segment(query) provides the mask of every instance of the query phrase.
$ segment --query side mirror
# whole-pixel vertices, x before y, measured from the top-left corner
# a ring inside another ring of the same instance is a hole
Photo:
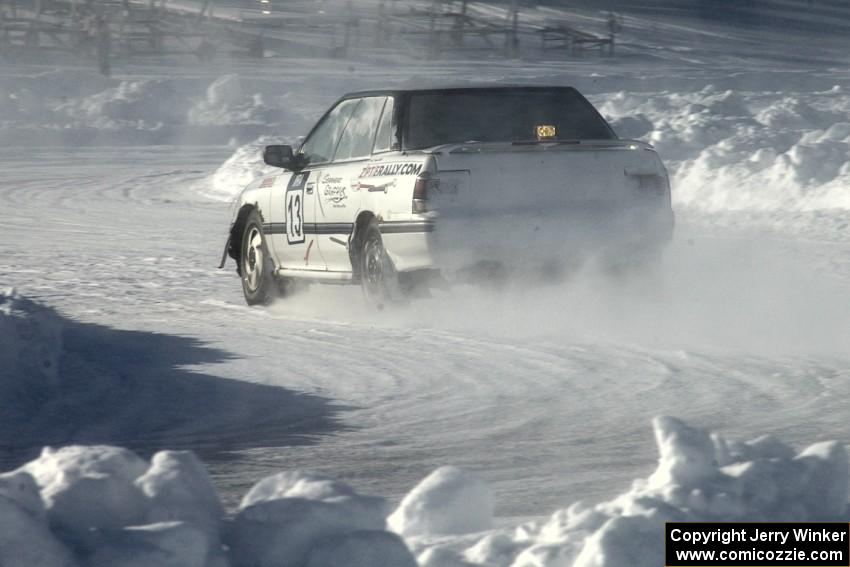
[[[287,145],[269,145],[264,148],[263,159],[266,164],[272,166],[292,170],[297,169],[301,160],[294,154],[291,146]]]

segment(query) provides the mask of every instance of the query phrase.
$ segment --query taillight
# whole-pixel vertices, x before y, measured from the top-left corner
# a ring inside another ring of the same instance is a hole
[[[428,196],[430,191],[438,189],[439,185],[439,179],[428,175],[422,175],[416,178],[413,192],[412,205],[412,213],[424,213],[428,211]]]
[[[663,195],[669,192],[669,182],[666,176],[654,174],[648,175],[636,175],[638,182],[638,188],[641,192],[648,193],[653,193],[659,195]]]

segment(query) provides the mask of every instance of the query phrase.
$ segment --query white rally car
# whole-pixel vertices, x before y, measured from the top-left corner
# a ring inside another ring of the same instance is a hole
[[[588,101],[572,87],[494,87],[373,91],[348,94],[334,104],[295,151],[291,146],[267,146],[264,153],[265,163],[282,168],[280,173],[256,180],[241,192],[225,253],[235,258],[248,304],[266,303],[297,279],[331,283],[360,283],[367,301],[379,304],[431,283],[517,273],[527,276],[563,273],[592,255],[616,263],[637,263],[657,255],[672,235],[673,217],[667,172],[652,147],[639,141],[621,140]]]

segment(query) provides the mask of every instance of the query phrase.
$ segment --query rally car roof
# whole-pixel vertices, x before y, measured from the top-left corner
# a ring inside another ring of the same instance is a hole
[[[501,90],[521,90],[534,91],[557,90],[575,90],[575,88],[570,86],[519,85],[501,84],[503,85],[473,85],[451,86],[407,87],[403,87],[388,89],[358,91],[345,94],[341,99],[371,96],[384,96],[417,93],[462,92],[466,91]]]

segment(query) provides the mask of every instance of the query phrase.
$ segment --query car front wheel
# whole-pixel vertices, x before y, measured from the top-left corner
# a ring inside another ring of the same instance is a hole
[[[246,302],[250,305],[267,304],[272,301],[276,287],[273,275],[273,264],[268,251],[259,216],[254,210],[247,219],[243,233],[240,260],[240,269],[243,292]]]

